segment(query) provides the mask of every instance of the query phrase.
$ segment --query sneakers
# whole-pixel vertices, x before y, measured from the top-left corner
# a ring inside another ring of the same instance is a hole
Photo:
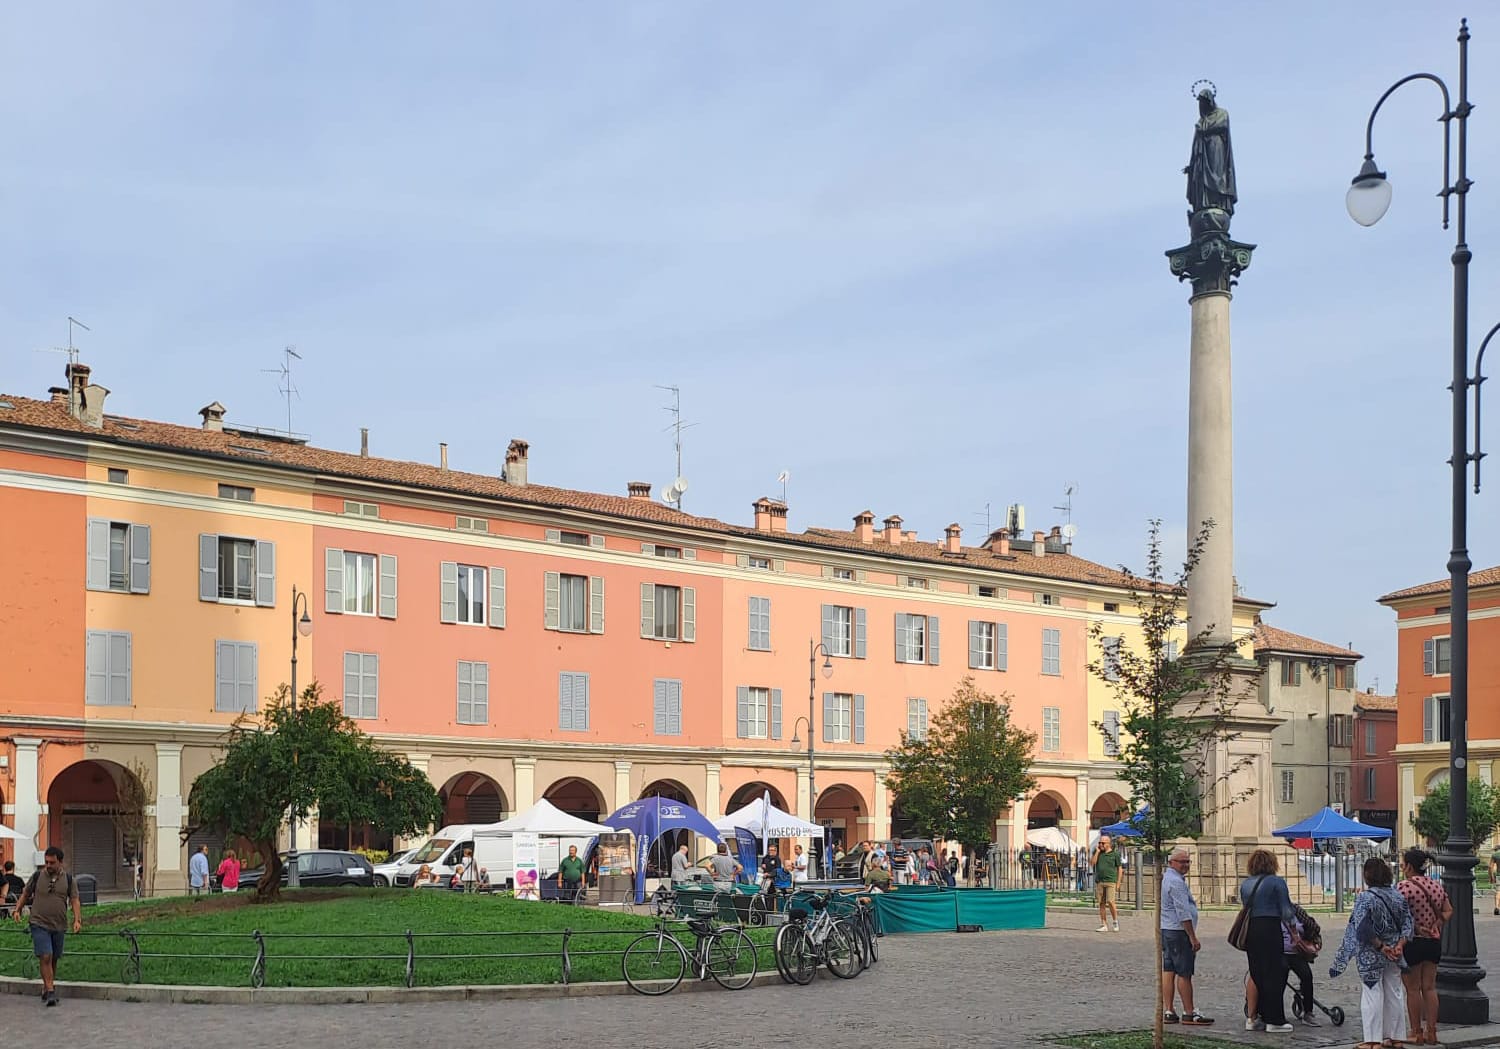
[[[58,1005],[58,997],[55,991],[53,991],[44,993],[43,999],[46,1006],[49,1007],[54,1007]]]
[[[1120,926],[1118,922],[1114,922],[1112,927],[1112,931],[1116,933],[1120,932]]]
[[[1266,1024],[1265,1031],[1272,1033],[1289,1033],[1294,1030],[1293,1025],[1289,1023],[1281,1024]]]
[[[1250,1017],[1245,1020],[1245,1025],[1244,1029],[1247,1031],[1261,1031],[1265,1030],[1264,1024],[1256,1017]]]
[[[1104,933],[1109,932],[1109,928],[1107,924],[1101,924],[1095,932]]]
[[[1309,1027],[1317,1027],[1321,1026],[1320,1022],[1315,1019],[1311,1014],[1306,1014],[1302,1019],[1303,1025]]]

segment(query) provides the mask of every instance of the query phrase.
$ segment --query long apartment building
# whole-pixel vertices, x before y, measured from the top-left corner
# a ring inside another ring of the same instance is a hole
[[[158,891],[182,884],[192,788],[236,718],[257,712],[291,673],[294,592],[306,595],[312,631],[297,646],[301,685],[314,678],[370,734],[423,769],[445,797],[445,822],[490,821],[544,798],[588,818],[653,792],[676,796],[714,817],[764,793],[845,840],[903,831],[900,801],[883,785],[884,751],[927,724],[964,675],[1010,698],[1013,717],[1037,734],[1037,791],[997,817],[997,841],[1019,846],[1027,826],[1058,825],[1076,836],[1119,815],[1128,792],[1116,775],[1109,687],[1087,674],[1093,621],[1131,645],[1138,633],[1121,573],[1075,556],[1060,534],[997,532],[973,547],[953,524],[940,542],[922,541],[895,516],[854,515],[851,528],[788,531],[786,505],[761,498],[743,526],[684,513],[653,500],[648,485],[630,484],[622,497],[542,485],[528,475],[529,445],[513,440],[490,475],[351,452],[230,425],[218,401],[202,409],[198,427],[110,415],[86,365],[75,365],[46,401],[0,394],[0,511],[9,540],[0,545],[0,804],[23,841],[7,848],[24,864],[53,842],[109,890],[129,859],[118,815],[125,798],[145,796],[148,871]],[[368,828],[335,827],[313,817],[299,841],[378,845]],[[1236,620],[1247,639],[1259,603],[1239,601]],[[809,790],[808,731],[816,746],[816,792]],[[811,647],[821,651],[809,691]]]

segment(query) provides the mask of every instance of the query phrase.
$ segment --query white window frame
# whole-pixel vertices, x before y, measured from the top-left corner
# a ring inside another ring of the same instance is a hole
[[[913,742],[924,742],[928,736],[929,721],[928,707],[926,698],[920,697],[908,697],[907,702],[907,735]]]
[[[590,545],[591,541],[588,533],[569,530],[560,530],[558,534],[558,544],[580,547],[586,547]]]
[[[927,660],[927,642],[928,616],[906,613],[899,613],[904,617],[906,642],[904,650],[897,662],[912,664],[925,664]]]
[[[243,502],[254,502],[255,489],[253,487],[219,483],[218,488],[218,494],[219,498]]]
[[[749,595],[747,603],[747,649],[751,651],[771,652],[770,632],[771,626],[770,610],[771,602],[769,597]]]
[[[1042,751],[1048,753],[1056,753],[1061,751],[1060,739],[1061,731],[1061,708],[1054,706],[1044,706],[1042,711],[1043,715]]]
[[[1434,658],[1433,658],[1434,676],[1451,676],[1451,634],[1432,637]],[[1449,665],[1446,669],[1441,666],[1445,660]]]
[[[233,603],[254,604],[257,585],[257,567],[256,558],[257,540],[220,534],[217,538],[217,600],[221,603]],[[248,547],[248,562],[249,574],[248,594],[241,596],[239,586],[233,579],[241,563],[241,546]],[[225,572],[225,558],[226,544],[233,549],[229,571]]]
[[[995,670],[997,666],[996,661],[996,642],[997,624],[991,621],[975,621],[979,646],[979,665],[972,669]]]
[[[590,580],[588,576],[571,573],[558,573],[558,631],[585,634],[590,632]],[[576,610],[572,607],[578,595],[571,593],[575,590],[581,591],[581,607]],[[578,614],[570,618],[568,613],[576,611]]]
[[[1333,770],[1332,781],[1333,803],[1348,805],[1348,797],[1347,770]]]
[[[462,725],[488,725],[489,686],[489,662],[457,660],[455,723]],[[463,715],[464,688],[467,683],[469,690],[469,717],[467,721]],[[476,712],[481,702],[484,706],[482,719]],[[464,681],[466,668],[468,672],[468,681]],[[482,700],[480,696],[481,690],[483,694]]]
[[[653,584],[653,639],[664,641],[680,641],[682,632],[682,587],[671,584],[658,584]],[[664,609],[669,606],[671,611],[670,623],[663,615]]]
[[[379,565],[378,557],[374,554],[345,550],[343,557],[343,614],[375,616],[378,609]],[[368,579],[368,607],[362,607],[360,581]]]
[[[1365,720],[1364,725],[1364,753],[1367,757],[1376,755],[1378,746],[1378,738],[1377,725],[1374,720]]]
[[[773,570],[773,564],[772,559],[755,555],[749,555],[746,562],[746,567],[754,570],[769,571]]]
[[[834,567],[831,571],[831,578],[840,581],[854,581],[856,577],[853,569],[838,567]]]
[[[770,687],[748,686],[746,694],[747,732],[744,738],[753,739],[769,739],[769,733],[771,698],[771,691]]]
[[[1061,676],[1061,632],[1059,628],[1042,628],[1042,653],[1041,674],[1048,676]]]
[[[825,741],[839,743],[850,743],[853,739],[854,693],[833,693],[833,711],[835,718],[832,724],[826,728],[831,729],[832,738]]]
[[[487,626],[488,573],[485,567],[458,563],[457,568],[456,609],[456,622],[461,625]],[[469,590],[469,599],[465,600],[465,592],[466,584]],[[477,613],[474,609],[477,595]],[[465,618],[476,614],[478,618]]]
[[[854,626],[855,614],[853,606],[832,605],[831,629],[828,647],[830,656],[852,657],[854,649]]]
[[[1295,799],[1295,771],[1290,769],[1282,769],[1280,779],[1280,804],[1292,804]]]

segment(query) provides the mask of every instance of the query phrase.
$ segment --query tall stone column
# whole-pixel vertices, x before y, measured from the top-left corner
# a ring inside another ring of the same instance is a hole
[[[1207,632],[1207,643],[1220,649],[1232,644],[1234,582],[1233,577],[1232,391],[1230,341],[1230,292],[1213,281],[1213,286],[1190,297],[1191,323],[1189,397],[1188,516],[1189,543],[1206,527],[1212,525],[1188,584],[1188,626],[1190,638]]]
[[[39,839],[42,811],[39,776],[39,748],[41,740],[36,738],[16,737],[13,742],[15,749],[15,775],[14,828],[20,836],[15,845],[15,860],[18,870],[25,874],[41,865],[43,845]]]
[[[631,762],[618,760],[614,762],[615,776],[615,789],[614,810],[618,810],[636,799],[631,788],[630,780]]]
[[[721,764],[717,762],[707,762],[705,768],[705,791],[703,812],[711,821],[723,815],[721,800]]]
[[[175,891],[183,888],[182,858],[183,846],[180,835],[184,813],[183,809],[181,764],[183,745],[179,743],[157,743],[156,748],[155,835],[154,852],[155,874],[152,887],[157,891]]]
[[[517,757],[513,759],[514,787],[515,793],[514,806],[518,813],[526,810],[536,803],[535,777],[536,759],[531,757]]]

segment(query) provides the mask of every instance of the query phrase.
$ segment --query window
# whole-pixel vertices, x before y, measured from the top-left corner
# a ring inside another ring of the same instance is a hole
[[[87,631],[86,636],[86,678],[85,703],[92,706],[131,706],[131,683],[132,635],[128,632]]]
[[[332,614],[373,615],[394,620],[397,610],[397,558],[393,555],[378,555],[330,548],[325,551],[325,609]]]
[[[1333,793],[1332,804],[1347,805],[1347,772],[1342,770],[1334,770],[1333,775]]]
[[[378,655],[373,653],[344,652],[344,714],[350,718],[373,719],[378,716]]]
[[[369,518],[379,518],[378,504],[356,501],[345,500],[343,513],[346,515],[357,516]]]
[[[1101,658],[1101,667],[1105,680],[1113,682],[1119,681],[1121,676],[1120,665],[1120,655],[1123,642],[1123,637],[1102,637],[1101,642],[1102,653]]]
[[[1104,612],[1109,613],[1119,613],[1119,606],[1118,602],[1104,602],[1103,607]]]
[[[108,482],[112,484],[128,484],[129,480],[128,470],[116,468],[109,468],[107,474]]]
[[[1101,732],[1103,739],[1103,751],[1106,756],[1118,756],[1120,739],[1120,712],[1116,710],[1104,710],[1101,725]]]
[[[1356,688],[1355,675],[1355,666],[1347,664],[1335,666],[1333,672],[1333,687],[1340,689],[1352,689]]]
[[[756,651],[770,651],[770,598],[751,596],[748,600],[748,649]]]
[[[696,589],[692,588],[643,583],[641,587],[641,636],[658,640],[692,642],[696,640]]]
[[[1045,606],[1060,606],[1062,602],[1060,596],[1049,593],[1038,593],[1034,595],[1036,603]]]
[[[992,586],[981,585],[977,587],[977,597],[995,598],[999,596],[998,587]]]
[[[589,674],[562,672],[559,676],[559,730],[565,731],[585,732],[589,730]]]
[[[1043,718],[1042,751],[1047,752],[1060,752],[1060,707],[1047,706],[1043,708]]]
[[[220,483],[218,487],[219,498],[245,502],[254,502],[254,488]]]
[[[1294,770],[1285,769],[1281,771],[1280,784],[1280,800],[1283,804],[1294,802],[1294,789],[1295,775]]]
[[[1349,715],[1335,714],[1329,718],[1329,737],[1330,745],[1337,747],[1347,747],[1352,745],[1352,720]]]
[[[772,560],[768,558],[755,556],[749,556],[746,561],[746,567],[751,569],[768,571],[772,570]]]
[[[1450,697],[1446,695],[1426,696],[1423,702],[1423,742],[1450,742]]]
[[[549,572],[544,574],[544,629],[568,632],[604,634],[604,577]]]
[[[489,520],[482,518],[460,515],[455,517],[455,530],[477,533],[489,533]]]
[[[1377,724],[1372,720],[1364,722],[1364,754],[1371,757],[1377,753]]]
[[[215,712],[250,713],[258,710],[258,655],[256,642],[216,641],[216,679]]]
[[[1302,662],[1285,658],[1281,660],[1280,673],[1281,685],[1286,686],[1300,686],[1302,682]]]
[[[997,663],[997,634],[1003,633],[1004,625],[997,623],[971,620],[968,625],[969,665],[970,669],[1003,669],[1003,663]]]
[[[895,618],[895,658],[898,663],[922,663],[937,665],[940,660],[940,638],[938,617],[901,613],[896,613]]]
[[[654,683],[653,694],[653,706],[654,734],[660,736],[678,736],[682,734],[682,684],[680,680],[657,679]]]
[[[504,628],[506,624],[506,570],[498,567],[487,568],[443,561],[440,566],[440,622],[453,624],[488,625],[495,628]]]
[[[744,739],[779,739],[781,735],[782,690],[759,687],[741,686],[737,690],[737,737]]]
[[[823,695],[823,741],[830,743],[864,743],[864,696],[830,692]]]
[[[652,550],[654,556],[671,559],[680,559],[684,556],[682,549],[678,547],[655,545]]]
[[[907,587],[917,589],[929,589],[929,583],[927,579],[915,577],[907,577],[906,582]]]
[[[1366,801],[1373,801],[1377,800],[1377,769],[1371,766],[1364,769],[1364,793]]]
[[[1042,671],[1043,675],[1060,676],[1060,630],[1055,628],[1045,628],[1042,632]]]
[[[853,569],[836,567],[831,570],[831,578],[844,581],[853,581],[855,578],[855,573]]]
[[[918,697],[907,699],[907,735],[912,741],[919,742],[926,740],[928,725],[928,714],[927,699]]]
[[[457,661],[457,724],[484,725],[488,723],[488,662]]]
[[[1423,649],[1424,675],[1429,676],[1451,674],[1451,637],[1440,637],[1425,640]]]
[[[275,602],[275,544],[271,542],[208,534],[202,534],[200,538],[199,598],[203,601],[251,601],[260,606],[273,606]]]
[[[564,530],[559,533],[559,542],[564,545],[583,546],[588,546],[590,542],[588,534],[574,531],[570,531]]]
[[[1179,654],[1179,649],[1178,642],[1174,640],[1165,642],[1164,653],[1164,659],[1168,662],[1176,661]]]
[[[124,593],[149,593],[151,576],[151,527],[91,518],[87,523],[86,538],[86,589]]]
[[[821,640],[829,655],[862,659],[866,658],[866,609],[835,605],[821,605]]]

